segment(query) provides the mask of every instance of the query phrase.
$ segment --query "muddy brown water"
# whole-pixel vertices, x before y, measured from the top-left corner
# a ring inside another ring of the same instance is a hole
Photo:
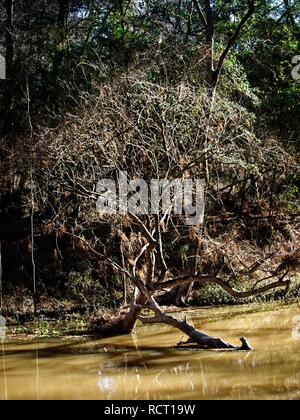
[[[135,335],[105,339],[92,339],[88,337],[64,337],[57,339],[22,339],[10,335],[1,341],[0,374],[0,399],[102,399],[106,400],[125,399],[181,399],[300,399],[300,308],[298,304],[268,306],[258,312],[256,306],[231,307],[195,310],[183,314],[198,328],[237,344],[239,337],[246,336],[256,351],[245,352],[182,351],[173,347],[182,337],[181,333],[170,328],[159,326],[139,327]]]

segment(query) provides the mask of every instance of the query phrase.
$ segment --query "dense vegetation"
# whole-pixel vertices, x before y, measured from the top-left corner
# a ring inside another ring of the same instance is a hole
[[[7,79],[0,81],[1,148],[0,187],[0,238],[2,259],[1,286],[5,314],[12,316],[27,309],[50,312],[60,308],[94,312],[101,308],[118,308],[130,302],[133,286],[140,287],[128,274],[134,266],[139,281],[146,281],[153,254],[139,254],[149,238],[146,233],[155,229],[160,245],[151,281],[200,275],[217,279],[212,285],[202,281],[180,285],[173,290],[158,290],[157,301],[181,305],[187,300],[200,304],[233,302],[237,296],[227,288],[238,287],[248,299],[247,291],[260,285],[267,286],[270,279],[276,278],[276,296],[298,293],[296,274],[299,270],[299,235],[300,183],[299,172],[300,84],[292,74],[294,57],[300,54],[300,6],[297,0],[215,0],[140,0],[82,0],[5,0],[0,9],[2,47],[6,58]],[[207,182],[205,223],[199,227],[186,227],[182,221],[171,217],[166,223],[155,218],[135,219],[129,216],[99,217],[96,210],[95,184],[102,178],[116,179],[119,170],[127,170],[132,178],[205,178]]]

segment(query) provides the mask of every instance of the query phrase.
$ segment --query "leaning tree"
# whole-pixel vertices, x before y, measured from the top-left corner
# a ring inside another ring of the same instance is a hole
[[[153,217],[144,221],[136,215],[131,215],[131,223],[136,224],[140,231],[140,240],[143,245],[130,265],[129,270],[109,258],[108,263],[113,265],[118,270],[123,273],[133,286],[133,296],[129,311],[120,321],[120,332],[131,334],[138,320],[144,324],[164,324],[176,328],[189,337],[188,341],[179,343],[178,345],[196,346],[201,348],[218,349],[228,349],[251,350],[249,344],[245,338],[241,338],[242,346],[238,347],[228,343],[219,338],[213,337],[195,329],[185,320],[180,320],[165,313],[158,303],[156,298],[162,290],[170,290],[177,287],[197,283],[201,285],[215,284],[225,290],[228,294],[237,299],[243,299],[261,295],[277,288],[289,289],[292,281],[287,278],[291,271],[299,266],[299,255],[295,254],[284,258],[279,266],[273,272],[263,275],[263,265],[275,255],[271,254],[257,261],[249,267],[245,267],[239,272],[233,273],[225,279],[218,273],[211,275],[201,274],[191,270],[189,274],[178,276],[172,274],[172,269],[167,266],[162,239],[162,229],[166,232],[167,228],[165,218]],[[232,286],[232,281],[246,276],[250,285],[249,290],[240,291]],[[175,220],[169,220],[171,226]],[[255,274],[260,273],[260,278]]]

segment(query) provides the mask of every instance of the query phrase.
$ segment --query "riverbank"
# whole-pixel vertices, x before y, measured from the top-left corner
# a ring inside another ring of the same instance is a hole
[[[29,339],[58,337],[69,336],[113,336],[114,334],[110,331],[111,327],[112,321],[119,316],[120,311],[104,310],[104,309],[96,315],[84,314],[79,314],[78,312],[62,313],[58,316],[47,317],[45,314],[40,314],[34,318],[32,314],[24,323],[14,322],[13,319],[8,319],[7,328],[7,337],[14,339]],[[209,306],[202,306],[185,308],[167,307],[162,307],[165,311],[176,316],[183,319],[187,316],[196,314],[198,318],[206,322],[215,320],[212,314],[215,312],[228,310],[229,317],[236,316],[242,316],[250,314],[261,313],[280,308],[283,308],[298,304],[300,314],[300,298],[289,297],[279,300],[239,304],[231,305],[221,304],[215,307]],[[105,320],[106,324],[98,321]]]
[[[35,316],[32,298],[28,291],[21,288],[16,290],[14,294],[10,296],[4,296],[3,301],[3,309],[2,314],[6,319],[7,325],[16,327],[18,326],[26,328],[26,325],[35,325],[34,330],[48,330],[48,324],[55,322],[63,324],[70,322],[75,325],[79,325],[92,323],[93,325],[98,324],[98,331],[101,331],[101,326],[97,320],[106,318],[108,320],[118,315],[122,310],[126,309],[127,305],[122,305],[118,308],[114,309],[105,307],[96,307],[87,303],[84,305],[69,299],[56,299],[48,295],[41,296],[38,310]],[[210,285],[200,290],[194,290],[188,300],[188,310],[192,310],[202,307],[211,307],[234,306],[254,304],[262,305],[270,303],[280,303],[284,304],[296,301],[300,299],[300,278],[296,277],[293,282],[291,288],[288,292],[276,290],[263,296],[259,296],[249,299],[245,299],[239,300],[235,299],[218,286]],[[166,308],[170,312],[185,310],[171,305]]]

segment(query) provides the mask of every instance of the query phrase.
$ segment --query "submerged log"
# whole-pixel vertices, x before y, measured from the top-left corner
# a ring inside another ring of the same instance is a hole
[[[220,350],[243,351],[253,351],[247,339],[243,337],[240,340],[242,344],[241,346],[233,346],[227,343],[220,339],[207,336],[206,342],[205,346],[201,338],[200,342],[190,339],[185,342],[181,342],[177,343],[177,348],[180,348],[190,350]]]
[[[247,351],[251,351],[252,349],[249,343],[246,338],[241,338],[240,340],[242,344],[241,346],[235,346],[230,344],[226,342],[220,338],[212,337],[202,332],[197,330],[186,322],[177,319],[171,316],[165,314],[157,307],[156,309],[152,308],[156,314],[156,316],[149,318],[139,317],[140,321],[144,324],[162,324],[169,325],[181,331],[189,337],[188,341],[184,343],[178,343],[178,347],[187,345],[195,348],[213,350],[224,350]]]

